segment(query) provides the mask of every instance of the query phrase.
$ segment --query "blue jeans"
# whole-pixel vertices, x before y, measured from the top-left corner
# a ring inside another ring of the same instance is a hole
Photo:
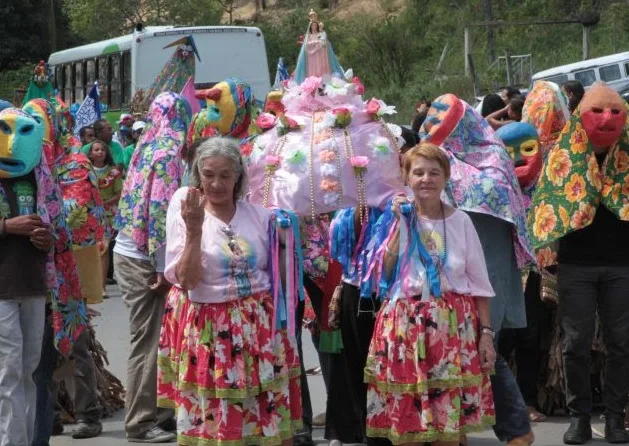
[[[42,349],[40,362],[34,374],[34,379],[37,390],[37,396],[35,422],[34,436],[32,446],[48,446],[52,433],[54,421],[55,398],[53,398],[53,373],[55,369],[57,360],[57,351],[54,346],[54,337],[53,328],[51,322],[51,311],[49,305],[46,308],[46,320],[42,345]]]
[[[493,427],[496,437],[503,442],[525,435],[531,431],[531,427],[526,406],[516,381],[505,360],[502,356],[497,355],[495,366],[495,373],[491,378],[492,387],[494,398],[496,417],[496,423]]]

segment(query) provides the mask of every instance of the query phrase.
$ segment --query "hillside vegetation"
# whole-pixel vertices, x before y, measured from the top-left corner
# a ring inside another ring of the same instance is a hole
[[[69,26],[55,28],[56,49],[129,32],[132,22],[141,20],[146,24],[216,24],[221,23],[250,24],[261,27],[265,35],[270,70],[273,78],[278,57],[283,56],[290,69],[294,67],[299,48],[296,42],[308,25],[307,12],[311,7],[317,10],[342,65],[350,69],[364,82],[369,96],[377,96],[399,107],[399,122],[407,122],[411,116],[414,103],[421,97],[432,97],[445,92],[453,92],[467,99],[473,96],[472,82],[464,73],[464,28],[466,24],[488,20],[548,20],[600,15],[600,22],[591,28],[591,58],[629,50],[629,0],[448,0],[320,0],[313,2],[297,0],[56,0],[54,21]],[[508,52],[513,55],[532,54],[533,72],[582,59],[582,26],[578,24],[560,24],[499,27],[490,31],[482,27],[472,27],[472,55],[481,93],[494,90],[505,83],[504,69],[489,68],[496,58]],[[27,20],[34,10],[43,14],[36,27],[28,27],[34,35],[32,45],[14,55],[6,46],[0,53],[0,71],[35,62],[50,50],[50,16],[43,13],[52,0],[24,0],[22,6],[0,7],[0,20],[6,22],[7,10],[13,8],[11,18],[14,28],[0,29],[0,34],[19,30],[20,10]],[[15,75],[0,72],[0,97],[11,98],[15,87]],[[443,54],[443,60],[437,72],[437,67]]]

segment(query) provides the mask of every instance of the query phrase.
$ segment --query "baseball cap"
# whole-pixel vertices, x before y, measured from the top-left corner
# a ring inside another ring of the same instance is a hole
[[[120,118],[118,122],[119,126],[121,124],[126,124],[130,122],[133,122],[134,119],[132,115],[128,114],[121,114]]]
[[[146,127],[146,123],[142,121],[135,121],[132,127],[132,131],[138,131],[142,130]]]

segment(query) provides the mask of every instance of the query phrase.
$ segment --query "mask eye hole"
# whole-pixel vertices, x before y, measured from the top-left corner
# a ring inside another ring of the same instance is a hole
[[[536,154],[538,150],[538,143],[536,142],[533,142],[525,144],[521,147],[521,153],[527,156],[532,156]]]
[[[0,120],[0,132],[9,135],[12,133],[11,128],[5,121]]]
[[[28,135],[34,130],[34,126],[30,124],[28,124],[19,129],[19,133],[22,135]]]
[[[611,109],[611,113],[614,115],[616,115],[620,114],[620,110],[616,109]]]
[[[603,109],[596,107],[591,108],[592,112],[599,114],[603,112]]]

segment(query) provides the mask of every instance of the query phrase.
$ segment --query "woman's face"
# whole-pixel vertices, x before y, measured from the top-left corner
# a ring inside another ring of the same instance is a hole
[[[234,191],[239,175],[235,172],[232,159],[222,156],[214,156],[204,160],[200,169],[201,186],[203,191],[209,202],[213,205],[224,205],[234,201]]]
[[[441,195],[446,183],[446,179],[445,174],[438,162],[423,157],[419,157],[414,160],[410,168],[408,176],[408,183],[412,189],[416,198],[423,200],[440,200]]]
[[[319,26],[317,22],[312,22],[310,25],[310,33],[318,33],[319,31]]]
[[[93,143],[91,147],[91,152],[90,150],[92,162],[95,164],[100,164],[105,162],[107,152],[106,151],[102,144],[98,143]]]

